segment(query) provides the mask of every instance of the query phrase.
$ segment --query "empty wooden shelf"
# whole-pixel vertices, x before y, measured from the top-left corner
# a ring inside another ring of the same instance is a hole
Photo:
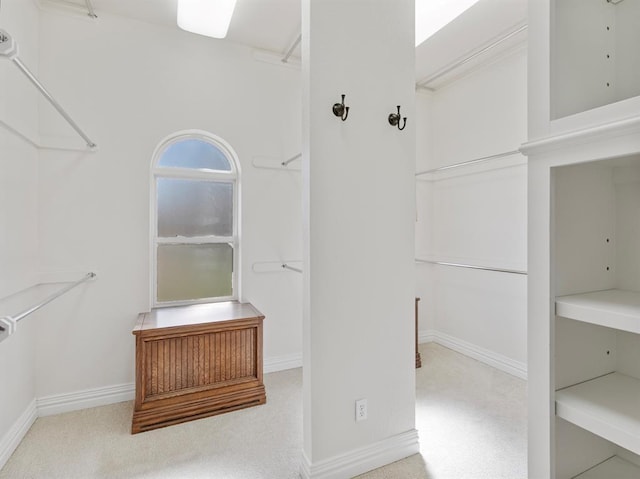
[[[136,433],[260,404],[267,402],[263,379],[262,342],[263,333],[262,326],[264,316],[249,303],[226,302],[154,309],[150,312],[140,314],[133,333],[136,337],[136,393],[131,433]]]
[[[556,314],[563,317],[635,333],[640,333],[640,293],[633,291],[612,289],[608,290],[556,297]]]
[[[637,454],[640,454],[640,380],[620,373],[615,372],[568,388],[556,391],[556,415],[574,424]]]

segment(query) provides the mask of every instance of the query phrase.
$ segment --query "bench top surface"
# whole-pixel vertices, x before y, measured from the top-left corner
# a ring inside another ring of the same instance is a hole
[[[150,312],[140,313],[133,333],[146,330],[170,328],[202,324],[248,319],[264,319],[264,315],[251,304],[234,301],[211,303],[161,308],[154,308]]]

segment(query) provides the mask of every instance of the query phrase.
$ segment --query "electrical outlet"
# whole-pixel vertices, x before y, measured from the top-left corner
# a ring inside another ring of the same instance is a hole
[[[367,419],[367,400],[365,399],[360,399],[355,402],[355,420],[358,421],[362,421]]]

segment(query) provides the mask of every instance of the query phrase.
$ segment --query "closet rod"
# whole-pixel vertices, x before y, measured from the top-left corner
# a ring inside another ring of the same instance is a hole
[[[473,265],[464,264],[429,260],[421,259],[415,259],[416,262],[421,263],[425,263],[446,266],[465,268],[505,273],[524,275],[527,275],[527,271],[509,269],[501,268],[496,268]]]
[[[528,25],[525,24],[499,38],[485,47],[466,57],[452,64],[440,71],[417,82],[418,86],[426,88],[428,84],[460,67],[497,46],[514,36],[527,29]]]
[[[304,272],[301,269],[290,266],[285,263],[286,264],[282,264],[282,268],[290,270],[296,272],[300,273]]]
[[[287,63],[290,57],[295,49],[299,44],[301,41],[302,36],[300,33],[286,53],[282,59],[282,63]]]
[[[36,311],[80,284],[96,277],[96,273],[90,272],[81,279],[65,287],[53,294],[34,306],[18,314],[11,316],[0,317],[0,342],[15,332],[17,325],[17,323],[27,316]]]
[[[44,86],[18,57],[18,47],[16,41],[6,32],[0,29],[0,56],[4,56],[12,60],[15,64],[36,87],[43,95],[66,120],[74,129],[86,142],[88,147],[92,149],[98,147],[83,131],[73,120],[47,90]]]
[[[488,156],[476,159],[454,164],[432,169],[421,171],[416,173],[415,176],[418,176],[447,170],[470,165],[504,157],[520,154],[520,150],[515,150],[506,152]]]
[[[298,153],[300,154],[297,154],[287,160],[282,162],[282,166],[286,166],[297,159],[302,157],[302,153]]]
[[[11,317],[15,322],[19,322],[20,320],[36,311],[49,303],[77,286],[87,281],[96,277],[96,273],[90,272],[83,277],[79,280],[67,286],[53,294],[36,305],[16,315]]]
[[[85,0],[86,5],[89,12],[89,16],[92,18],[98,18],[92,5],[91,0]]]

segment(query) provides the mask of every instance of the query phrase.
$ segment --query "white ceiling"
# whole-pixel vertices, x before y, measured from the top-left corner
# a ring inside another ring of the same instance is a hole
[[[480,0],[479,2],[416,49],[416,82],[440,74],[439,82],[446,77],[442,72],[462,61],[470,55],[478,52],[526,24],[527,0]],[[300,0],[238,0],[226,41],[232,41],[284,56],[300,34],[300,21],[301,13]],[[177,0],[89,0],[99,18],[101,13],[117,15],[176,28],[176,18]],[[87,12],[86,0],[40,0],[40,4]],[[526,32],[521,32],[500,43],[491,54],[501,51],[526,37]],[[437,86],[438,80],[425,85],[430,87]],[[299,56],[299,46],[294,52],[294,56]],[[467,68],[474,63],[468,62]]]
[[[280,54],[286,52],[299,35],[301,13],[300,0],[238,0],[229,29],[227,40]],[[89,0],[99,18],[101,13],[113,14],[147,22],[178,28],[176,24],[177,0]],[[75,11],[87,12],[86,0],[39,0],[42,5],[66,8]]]

